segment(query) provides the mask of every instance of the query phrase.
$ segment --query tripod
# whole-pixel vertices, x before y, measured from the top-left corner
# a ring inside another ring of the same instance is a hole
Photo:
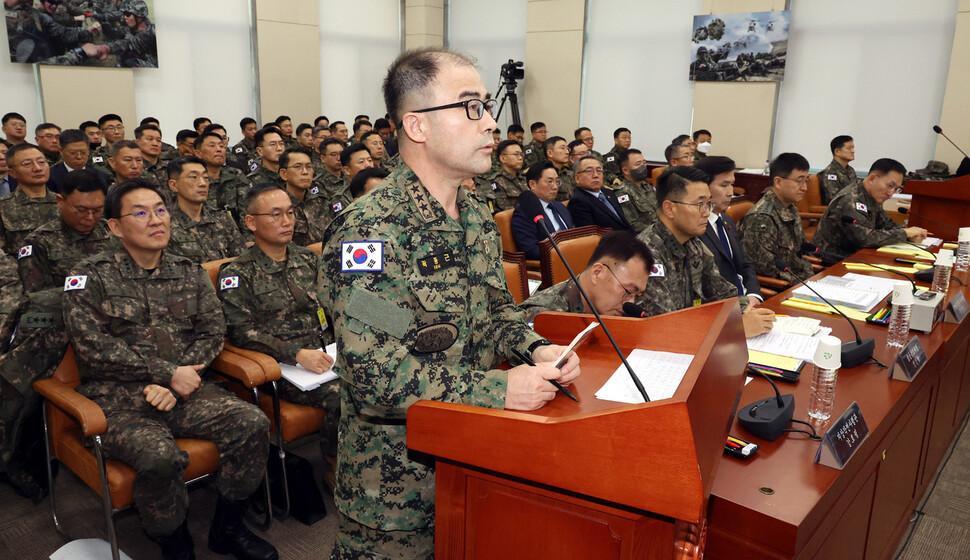
[[[521,120],[516,91],[517,84],[514,79],[506,79],[500,86],[496,96],[501,95],[503,88],[506,92],[502,98],[496,118],[496,122],[500,117],[507,100],[512,112],[512,119],[514,124],[521,126]]]

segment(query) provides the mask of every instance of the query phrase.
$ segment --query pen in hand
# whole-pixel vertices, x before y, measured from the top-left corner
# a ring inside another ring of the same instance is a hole
[[[568,390],[555,380],[549,379],[548,381],[559,391],[569,398],[576,402],[579,402],[578,398]],[[529,358],[516,349],[513,349],[513,353],[524,363],[529,366],[535,367],[536,364]]]

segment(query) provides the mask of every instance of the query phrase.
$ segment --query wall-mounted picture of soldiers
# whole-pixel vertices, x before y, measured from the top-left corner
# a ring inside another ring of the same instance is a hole
[[[154,19],[154,0],[3,0],[8,39],[9,53],[11,62],[79,66],[142,68],[158,68],[158,61]]]
[[[747,13],[694,15],[691,60],[688,79],[695,81],[779,81],[783,80],[787,51],[787,42],[790,19],[790,11],[772,11]]]

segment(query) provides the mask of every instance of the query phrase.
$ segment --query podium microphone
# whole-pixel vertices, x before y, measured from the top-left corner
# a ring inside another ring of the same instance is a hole
[[[738,420],[740,425],[753,434],[769,441],[774,441],[785,431],[792,421],[794,413],[794,394],[781,395],[777,386],[770,377],[755,369],[749,368],[748,373],[758,374],[768,380],[775,392],[775,396],[759,400],[744,407],[738,412]]]
[[[905,274],[901,272],[870,263],[850,257],[819,249],[816,245],[808,242],[803,242],[799,251],[800,255],[819,255],[830,259],[847,260],[862,264],[868,266],[893,274],[897,275],[902,277],[912,284],[913,294],[917,294],[918,289],[914,281]]]
[[[966,157],[970,157],[961,149],[950,139],[944,134],[940,126],[934,124],[933,128],[934,132],[944,137],[952,145]]]
[[[640,318],[647,318],[647,315],[643,308],[631,302],[625,302],[622,307],[625,317]]]
[[[841,359],[843,367],[850,368],[860,365],[871,358],[875,348],[875,343],[874,338],[870,338],[862,339],[857,329],[850,319],[840,310],[804,281],[797,277],[797,275],[792,275],[797,278],[799,282],[811,291],[840,315],[848,322],[855,334],[855,341],[844,342],[841,347]],[[775,262],[776,267],[783,271],[789,271],[788,263],[781,259],[777,259]]]
[[[541,226],[541,228],[557,253],[575,285],[578,289],[585,302],[593,313],[600,325],[629,374],[640,395],[644,398],[645,402],[651,402],[647,392],[629,364],[589,297],[581,285],[551,234],[545,223],[544,216],[540,213],[534,217],[533,221]]]

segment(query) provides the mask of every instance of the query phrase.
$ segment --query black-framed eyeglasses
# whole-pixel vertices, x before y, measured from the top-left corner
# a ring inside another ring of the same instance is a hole
[[[634,291],[628,290],[614,273],[609,265],[605,263],[603,264],[609,271],[623,291],[624,291],[626,300],[633,301],[640,295],[640,291]]]
[[[273,220],[280,223],[285,215],[289,220],[295,220],[295,212],[292,208],[286,211],[276,210],[272,212],[268,213],[251,213],[248,215],[259,216],[268,216]]]
[[[706,209],[708,214],[713,211],[716,205],[713,201],[705,201],[694,203],[689,203],[677,201],[671,201],[672,203],[689,206],[695,207],[699,213],[704,214]]]
[[[494,99],[483,100],[477,99],[470,99],[464,101],[433,107],[410,111],[416,113],[422,113],[460,107],[465,108],[467,118],[471,120],[478,120],[482,119],[486,110],[494,120],[497,116],[498,108],[498,102]]]
[[[168,216],[168,211],[166,207],[161,206],[152,210],[148,210],[142,209],[134,211],[130,213],[120,215],[118,219],[128,216],[132,216],[136,221],[143,222],[148,222],[153,214],[158,218],[163,219]]]

